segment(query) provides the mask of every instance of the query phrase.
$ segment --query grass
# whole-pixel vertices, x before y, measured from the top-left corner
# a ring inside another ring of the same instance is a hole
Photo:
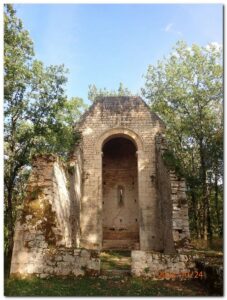
[[[140,278],[134,278],[129,276],[113,278],[115,277],[108,278],[108,276],[103,276],[99,277],[88,277],[68,278],[66,279],[57,277],[46,279],[35,278],[35,277],[28,279],[5,279],[5,296],[211,296],[199,279],[183,281],[177,280],[173,281],[169,280],[155,281],[150,279]],[[130,269],[131,262],[130,251],[105,251],[101,253],[101,270],[107,270],[116,269],[121,270]],[[192,252],[205,254],[206,259],[214,260],[223,261],[223,253],[219,251],[206,250],[201,250]]]
[[[105,252],[101,252],[100,256],[101,260],[101,270],[109,270],[113,269],[122,270],[130,270],[131,266],[131,252],[129,251],[103,251]]]
[[[119,279],[104,279],[92,277],[83,277],[74,279],[70,278],[66,279],[55,278],[45,279],[34,278],[28,279],[8,279],[5,283],[5,296],[208,296],[207,292],[198,280],[190,281],[155,281],[138,278],[127,277]]]
[[[219,238],[213,238],[212,240],[194,239],[191,240],[191,245],[195,247],[195,249],[199,250],[212,251],[218,251],[223,252],[223,239]]]

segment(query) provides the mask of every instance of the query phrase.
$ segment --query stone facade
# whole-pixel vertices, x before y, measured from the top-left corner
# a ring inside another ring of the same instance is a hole
[[[137,195],[134,195],[138,205],[139,216],[134,218],[138,220],[139,232],[139,249],[144,250],[167,251],[174,251],[173,238],[173,204],[172,181],[170,173],[164,165],[158,146],[157,137],[161,135],[165,130],[165,126],[158,116],[151,112],[149,108],[141,98],[137,97],[108,97],[98,99],[85,114],[75,128],[81,132],[81,147],[83,151],[83,192],[81,198],[80,227],[81,231],[80,246],[89,248],[100,249],[103,247],[103,234],[107,229],[105,225],[105,220],[103,225],[103,217],[108,213],[105,208],[107,204],[104,198],[106,189],[104,185],[106,168],[103,164],[105,161],[105,151],[103,151],[106,143],[112,140],[114,148],[114,142],[117,138],[128,139],[135,145],[137,157],[137,173],[132,180],[137,176]],[[112,190],[109,194],[115,195],[115,203],[117,200],[117,190],[119,186],[116,178]],[[112,215],[117,211],[109,210],[109,215]],[[188,223],[186,217],[184,217],[186,226],[188,229]],[[117,231],[118,226],[109,226]],[[178,191],[175,195],[175,199],[178,199]],[[179,240],[183,233],[179,231]],[[161,173],[165,173],[163,181]],[[131,231],[126,226],[126,231]],[[131,245],[129,239],[127,244]]]
[[[83,273],[80,267],[95,265],[95,270],[98,271],[98,260],[94,261],[91,253],[86,263],[80,263],[80,256],[75,254],[74,249],[86,249],[99,251],[103,249],[138,249],[142,251],[157,251],[167,253],[175,253],[180,241],[189,239],[188,210],[185,192],[185,184],[183,179],[177,177],[174,172],[168,169],[163,159],[165,126],[156,114],[152,113],[149,108],[140,97],[107,97],[98,99],[82,117],[75,127],[81,134],[81,139],[70,159],[66,168],[56,156],[50,155],[36,157],[33,162],[33,169],[27,187],[27,194],[21,214],[18,218],[15,233],[11,273],[29,273],[27,269],[28,265],[22,263],[23,259],[37,253],[37,266],[41,258],[44,266],[50,258],[48,253],[54,249],[53,259],[55,267],[60,269],[57,257],[62,256],[65,249],[72,261],[72,268],[78,268],[76,274]],[[72,269],[68,270],[63,257],[62,264],[62,273],[72,274]],[[50,274],[58,274],[52,268]],[[42,268],[42,276],[46,275]]]

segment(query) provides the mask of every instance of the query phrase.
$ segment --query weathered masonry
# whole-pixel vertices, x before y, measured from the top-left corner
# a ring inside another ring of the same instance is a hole
[[[158,116],[154,114],[140,97],[106,97],[97,99],[76,125],[75,129],[81,131],[81,139],[69,161],[67,166],[62,164],[58,157],[52,155],[38,156],[34,159],[32,173],[28,182],[27,193],[21,213],[18,217],[14,240],[14,245],[11,274],[36,274],[43,277],[50,275],[74,275],[99,272],[100,264],[98,257],[99,251],[103,249],[129,249],[139,251],[155,251],[169,254],[176,253],[177,247],[189,238],[188,210],[185,192],[185,182],[172,171],[168,170],[163,159],[163,154],[166,148],[164,137],[165,126]]]

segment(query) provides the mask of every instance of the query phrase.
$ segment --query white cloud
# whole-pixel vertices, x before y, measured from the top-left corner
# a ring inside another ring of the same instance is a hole
[[[166,25],[164,29],[165,32],[168,33],[176,34],[182,36],[182,32],[175,30],[173,27],[174,24],[172,23],[170,23]]]
[[[173,23],[169,23],[165,28],[164,31],[166,32],[170,32],[173,25]]]

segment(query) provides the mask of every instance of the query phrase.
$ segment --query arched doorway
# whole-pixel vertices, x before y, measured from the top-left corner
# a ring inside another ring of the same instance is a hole
[[[102,185],[103,229],[103,249],[139,249],[139,217],[138,192],[137,149],[133,142],[124,136],[115,136],[107,139],[102,148],[103,155],[102,164]]]

